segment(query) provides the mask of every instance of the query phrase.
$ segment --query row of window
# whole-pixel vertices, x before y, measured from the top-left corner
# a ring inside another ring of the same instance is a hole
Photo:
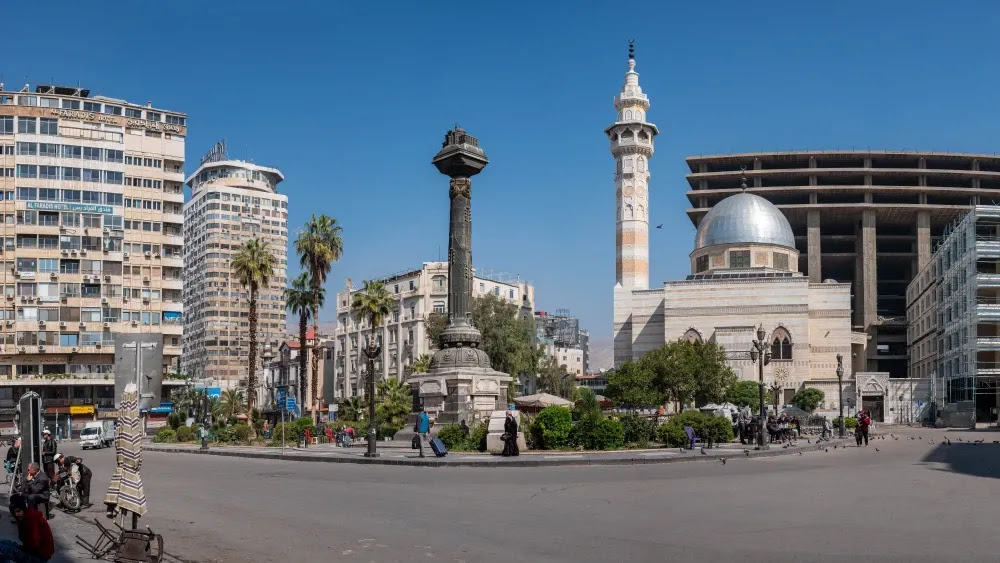
[[[104,238],[97,236],[45,235],[25,234],[20,234],[16,237],[5,237],[3,241],[4,249],[9,252],[19,248],[36,248],[46,250],[60,249],[65,250],[76,250],[117,252],[121,250],[121,238]]]
[[[54,180],[77,181],[114,184],[120,185],[124,184],[124,173],[116,171],[107,171],[95,169],[38,165],[18,164],[16,168],[16,178],[34,178]]]
[[[120,163],[132,157],[125,157],[122,150],[72,145],[63,145],[52,143],[18,142],[16,146],[17,154],[24,156],[37,156],[59,158],[67,158]]]
[[[58,119],[50,118],[16,117],[17,128],[16,129],[17,133],[29,134],[58,135]],[[13,135],[15,131],[15,118],[12,116],[6,116],[0,115],[0,135]]]
[[[243,205],[251,205],[255,207],[264,206],[287,208],[287,201],[276,199],[263,198],[255,196],[241,195],[216,192],[211,192],[205,195],[205,200],[220,200],[223,202],[242,202]]]
[[[16,192],[16,199],[24,201],[42,201],[99,204],[115,206],[123,206],[123,195],[119,193],[104,192],[88,190],[71,190],[52,188],[37,188],[17,187]],[[15,192],[8,191],[4,194],[7,199],[14,199]],[[1,195],[0,199],[4,199]]]
[[[80,100],[32,95],[18,95],[16,101],[16,105],[30,107],[41,107],[101,113],[109,115],[123,115],[128,118],[143,119],[143,110],[139,108],[118,106],[85,99]],[[183,126],[186,122],[186,117],[169,114],[164,115],[160,112],[145,110],[145,120],[154,121]],[[0,102],[6,104],[14,104],[13,97],[4,97]]]
[[[162,168],[162,161],[158,159],[126,155],[125,158],[125,164],[128,165],[150,167],[159,169]]]

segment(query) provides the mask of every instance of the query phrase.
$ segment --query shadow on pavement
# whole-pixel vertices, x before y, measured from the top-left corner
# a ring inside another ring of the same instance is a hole
[[[943,471],[951,471],[979,477],[1000,478],[1000,444],[987,443],[961,442],[952,441],[951,445],[943,444],[938,445],[921,461],[946,464],[947,469],[939,469]]]

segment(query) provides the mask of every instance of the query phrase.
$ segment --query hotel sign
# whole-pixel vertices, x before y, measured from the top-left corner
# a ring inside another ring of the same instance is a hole
[[[201,157],[200,164],[223,161],[227,159],[227,151],[226,140],[222,139],[215,144],[212,148]]]
[[[74,211],[88,213],[114,214],[112,206],[93,204],[81,204],[57,202],[50,202],[28,201],[25,207],[30,210],[57,211]]]
[[[142,128],[150,130],[159,131],[174,132],[179,133],[181,130],[181,126],[173,124],[169,124],[160,122],[134,118],[126,118],[126,126],[133,128]]]
[[[115,115],[84,111],[74,110],[56,109],[54,108],[49,110],[49,115],[57,116],[62,118],[86,121],[116,125],[122,125],[121,118]],[[179,125],[135,118],[124,118],[124,125],[133,128],[140,128],[149,130],[182,133],[183,127]]]
[[[52,109],[49,114],[69,119],[85,120],[113,124],[117,124],[117,118],[113,115],[101,114],[93,112],[74,110]]]

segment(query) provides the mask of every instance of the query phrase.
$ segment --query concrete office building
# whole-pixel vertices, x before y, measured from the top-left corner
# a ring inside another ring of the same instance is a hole
[[[396,299],[396,307],[381,330],[384,356],[388,361],[375,363],[382,377],[404,377],[408,366],[417,358],[436,349],[437,343],[430,341],[427,335],[426,322],[431,313],[447,313],[448,295],[448,262],[425,262],[422,267],[381,278],[387,289]],[[333,401],[363,393],[359,387],[364,380],[357,378],[363,371],[366,358],[360,349],[370,331],[365,322],[360,322],[351,314],[350,307],[353,295],[357,290],[349,279],[346,289],[337,293],[337,324],[333,335],[335,367],[332,373],[335,380],[325,393],[326,401]],[[472,290],[473,297],[491,294],[518,306],[522,315],[532,315],[534,308],[534,286],[510,274],[474,272]]]
[[[852,325],[868,334],[864,349],[855,359],[855,370],[888,373],[894,378],[907,376],[905,289],[918,271],[930,262],[933,243],[939,240],[948,224],[965,214],[974,204],[986,203],[1000,197],[1000,157],[989,155],[894,151],[805,151],[801,152],[755,153],[688,157],[689,217],[696,227],[711,209],[725,198],[740,192],[740,177],[745,174],[749,181],[748,192],[762,197],[776,205],[790,223],[799,260],[797,269],[806,273],[813,284],[829,279],[852,284]]]
[[[46,85],[7,92],[0,84],[0,209],[3,215],[0,281],[4,291],[0,322],[0,427],[11,425],[14,403],[28,387],[42,394],[48,415],[60,415],[63,427],[68,414],[76,427],[102,413],[113,417],[116,353],[124,358],[126,350],[116,350],[116,341],[126,345],[130,334],[155,345],[159,365],[143,369],[159,373],[174,364],[180,353],[182,302],[181,298],[183,173],[187,126],[185,114],[91,94],[87,89]]]
[[[932,381],[932,395],[940,409],[940,418],[945,425],[966,427],[979,423],[997,424],[1000,403],[1000,206],[975,206],[941,241],[930,261],[907,288],[908,344],[910,351],[911,372]]]
[[[227,159],[223,142],[204,157],[201,166],[186,180],[193,193],[184,207],[186,244],[184,298],[186,311],[182,367],[185,373],[202,380],[210,380],[213,387],[227,388],[246,385],[248,377],[247,360],[249,352],[249,296],[231,267],[231,261],[243,243],[255,237],[265,241],[276,258],[274,273],[266,287],[258,288],[258,343],[257,374],[262,374],[262,366],[277,354],[279,343],[285,338],[286,320],[284,290],[287,285],[287,196],[277,192],[277,186],[284,178],[280,171],[249,162]]]

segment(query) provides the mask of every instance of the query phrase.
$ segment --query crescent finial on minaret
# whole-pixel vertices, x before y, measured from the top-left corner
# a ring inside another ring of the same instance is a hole
[[[634,39],[630,39],[629,42],[629,53],[628,57],[630,60],[634,60],[635,56],[634,43]]]

